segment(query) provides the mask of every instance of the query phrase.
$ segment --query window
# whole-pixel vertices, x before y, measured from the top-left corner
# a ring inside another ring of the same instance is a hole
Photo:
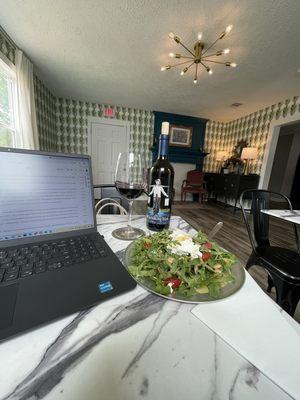
[[[15,73],[12,68],[7,65],[0,58],[0,147],[16,147],[20,146],[20,140],[17,129],[17,116],[16,107],[17,109],[16,84]]]

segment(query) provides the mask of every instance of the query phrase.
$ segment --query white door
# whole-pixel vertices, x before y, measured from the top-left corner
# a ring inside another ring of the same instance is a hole
[[[92,161],[93,178],[94,184],[110,184],[114,183],[114,177],[118,154],[121,152],[129,151],[129,128],[130,126],[128,122],[90,117],[88,122],[89,124],[89,141],[88,146]],[[98,197],[99,193],[96,193],[96,197]]]

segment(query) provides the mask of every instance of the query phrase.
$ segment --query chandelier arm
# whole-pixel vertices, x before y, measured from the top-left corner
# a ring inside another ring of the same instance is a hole
[[[195,58],[195,54],[193,53],[191,52],[193,51],[191,51],[181,42],[178,43],[194,57],[192,58]]]
[[[194,57],[181,56],[180,58],[192,60],[194,60]]]
[[[218,56],[217,53],[213,53],[215,54],[211,54],[204,56],[206,57],[201,57],[204,58],[215,56]],[[220,55],[222,55],[221,53]],[[203,52],[203,54],[204,54],[204,53]]]
[[[224,64],[225,66],[227,62],[223,62],[211,60],[206,59],[203,61],[208,62],[210,62],[220,64]]]
[[[170,66],[171,68],[179,66],[183,64],[186,64],[190,62],[190,60],[189,60],[176,64]],[[193,61],[192,65],[194,63]]]
[[[195,80],[197,81],[198,71],[198,64],[196,64],[195,74],[194,79]]]
[[[194,64],[194,60],[187,68],[187,70]]]
[[[210,68],[206,65],[201,61],[200,60],[200,64],[204,66],[203,67],[207,70],[207,68]]]
[[[221,39],[218,37],[206,50],[202,52],[202,56],[211,48]]]

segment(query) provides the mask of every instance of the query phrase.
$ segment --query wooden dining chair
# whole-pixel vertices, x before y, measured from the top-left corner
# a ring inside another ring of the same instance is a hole
[[[252,248],[252,252],[247,262],[246,267],[247,270],[256,265],[265,268],[268,274],[268,286],[267,291],[271,292],[272,287],[275,286],[276,292],[276,302],[288,313],[293,316],[300,297],[300,266],[299,241],[296,224],[292,224],[295,236],[296,251],[276,246],[270,245],[269,232],[269,215],[260,212],[265,209],[287,209],[292,210],[291,202],[285,195],[265,190],[245,190],[240,197],[240,205]],[[250,214],[245,210],[250,208]]]
[[[204,197],[206,197],[207,199],[208,192],[206,188],[206,182],[204,181],[204,177],[205,173],[197,170],[187,171],[187,179],[183,180],[181,188],[181,201],[186,201],[186,194],[188,193],[195,194],[199,194],[199,202],[203,203]]]

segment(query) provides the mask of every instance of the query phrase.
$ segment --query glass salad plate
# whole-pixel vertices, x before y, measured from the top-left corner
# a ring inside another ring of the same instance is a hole
[[[210,293],[199,293],[187,296],[183,296],[175,291],[171,294],[165,295],[160,293],[155,290],[155,285],[150,278],[146,277],[142,277],[136,278],[130,271],[129,267],[132,263],[132,255],[135,243],[135,240],[126,248],[125,253],[123,259],[123,263],[125,267],[130,274],[136,282],[146,290],[164,298],[175,301],[187,303],[191,303],[214,302],[224,299],[236,293],[243,285],[245,281],[245,271],[240,262],[236,262],[231,268],[231,271],[234,278],[234,281],[225,285],[225,286],[221,288],[218,297],[213,297],[208,294]]]

